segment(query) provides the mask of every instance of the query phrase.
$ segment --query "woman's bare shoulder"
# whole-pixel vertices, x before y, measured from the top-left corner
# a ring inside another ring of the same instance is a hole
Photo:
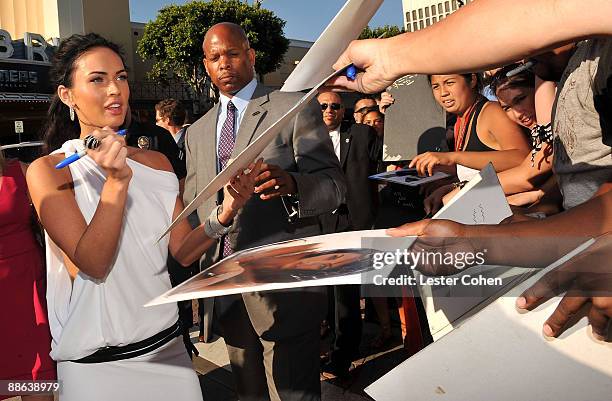
[[[60,154],[53,154],[41,157],[37,159],[28,166],[26,175],[29,187],[37,186],[50,186],[57,187],[58,184],[68,183],[72,181],[72,179],[69,168],[56,169],[55,167],[60,161],[64,159],[64,155]]]

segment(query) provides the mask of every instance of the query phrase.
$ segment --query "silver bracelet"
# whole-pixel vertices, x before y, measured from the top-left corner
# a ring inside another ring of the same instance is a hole
[[[219,239],[231,231],[231,225],[227,227],[221,224],[218,218],[218,214],[220,213],[221,204],[211,211],[209,217],[205,220],[204,224],[204,228],[206,235],[210,238],[215,239]]]

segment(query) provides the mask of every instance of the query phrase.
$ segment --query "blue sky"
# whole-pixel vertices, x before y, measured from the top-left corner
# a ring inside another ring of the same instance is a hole
[[[314,41],[344,4],[346,0],[263,0],[263,7],[272,11],[286,22],[284,35],[288,38]],[[159,9],[170,4],[184,4],[188,0],[129,0],[131,20],[135,22],[147,22],[155,18]],[[370,23],[371,28],[388,24],[402,27],[402,7],[401,0],[385,0]]]

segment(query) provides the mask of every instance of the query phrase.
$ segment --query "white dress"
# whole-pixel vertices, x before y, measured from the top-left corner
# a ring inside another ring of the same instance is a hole
[[[149,353],[135,358],[103,363],[81,363],[69,362],[90,355],[102,347],[127,345],[146,339],[175,324],[178,319],[177,305],[171,304],[144,308],[145,303],[171,288],[166,265],[168,250],[168,236],[156,244],[157,238],[170,223],[178,192],[178,181],[173,173],[153,169],[128,158],[127,162],[134,173],[129,185],[123,225],[120,235],[116,258],[111,270],[104,280],[97,280],[81,272],[71,281],[60,250],[46,234],[47,296],[49,321],[53,338],[51,356],[57,362],[58,378],[62,383],[61,400],[145,400],[149,401],[173,399],[182,400],[203,400],[198,380],[180,337]],[[105,180],[105,173],[88,155],[69,166],[73,181],[76,201],[87,223],[93,218]],[[54,152],[69,155],[83,148],[83,141],[77,139],[66,142],[61,149]]]

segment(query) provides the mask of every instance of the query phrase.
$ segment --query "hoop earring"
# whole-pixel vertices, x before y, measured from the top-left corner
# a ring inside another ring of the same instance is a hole
[[[70,120],[73,121],[74,121],[75,117],[75,114],[74,109],[71,105],[69,108],[69,112]]]

